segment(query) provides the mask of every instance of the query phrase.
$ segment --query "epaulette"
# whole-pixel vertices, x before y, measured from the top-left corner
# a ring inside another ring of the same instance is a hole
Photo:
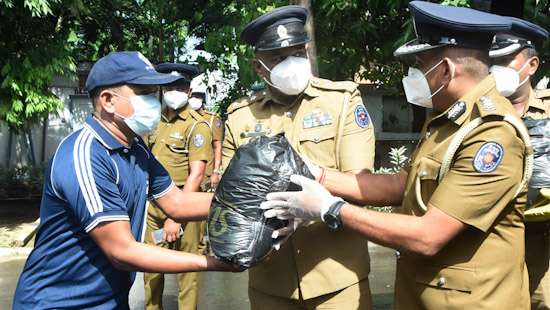
[[[213,112],[206,110],[204,110],[205,113],[211,115],[218,116],[218,117],[220,116],[219,113]]]
[[[358,85],[357,83],[350,81],[334,81],[318,78],[312,78],[311,85],[314,87],[322,89],[331,90],[342,91],[353,92],[356,88],[357,90]]]
[[[249,96],[241,98],[231,104],[227,109],[227,114],[230,114],[239,109],[247,106],[264,98],[266,94],[265,91],[255,92]]]
[[[492,115],[497,115],[502,116],[508,113],[502,106],[506,106],[500,102],[497,97],[483,96],[477,100],[476,104],[478,107],[479,112],[481,117],[484,117]]]
[[[204,121],[204,120],[201,114],[198,112],[194,110],[190,109],[189,112],[190,115],[196,120],[200,121]]]
[[[538,99],[550,99],[550,89],[542,89],[538,90],[535,90],[535,97]]]

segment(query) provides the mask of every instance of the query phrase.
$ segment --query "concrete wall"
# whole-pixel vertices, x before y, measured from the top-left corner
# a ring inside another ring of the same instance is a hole
[[[55,113],[51,113],[47,119],[33,127],[31,137],[34,149],[34,157],[37,164],[48,162],[63,138],[73,131],[81,128],[84,121],[91,111],[91,103],[87,95],[78,93],[78,81],[64,78],[55,78],[52,89],[65,103],[63,109]],[[412,133],[413,114],[411,106],[402,97],[389,96],[379,91],[368,91],[362,91],[365,103],[374,126],[377,141],[376,146],[376,167],[385,166],[390,166],[387,154],[391,147],[407,146],[409,155],[418,140],[418,133]],[[29,165],[32,156],[26,140],[27,136],[13,133],[10,141],[10,131],[3,126],[0,130],[0,145],[6,146],[0,149],[0,167],[18,167]]]

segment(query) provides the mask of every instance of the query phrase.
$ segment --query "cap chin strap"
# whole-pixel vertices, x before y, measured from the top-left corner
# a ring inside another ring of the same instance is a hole
[[[502,120],[508,122],[516,129],[525,145],[524,154],[524,172],[523,177],[513,197],[514,198],[526,188],[533,172],[533,162],[534,162],[532,145],[530,141],[529,135],[522,121],[516,117],[511,115],[505,115]],[[483,118],[478,117],[459,130],[454,137],[446,151],[441,164],[438,176],[438,183],[440,183],[449,170],[455,154],[459,147],[462,143],[466,136],[483,123],[485,122]],[[421,196],[421,188],[420,175],[417,175],[415,182],[415,193],[417,202],[420,208],[426,213],[428,209]]]

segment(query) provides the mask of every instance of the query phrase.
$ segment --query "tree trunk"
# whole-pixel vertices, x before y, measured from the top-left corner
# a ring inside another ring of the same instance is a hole
[[[308,56],[310,60],[312,68],[312,72],[314,76],[318,76],[318,70],[317,53],[315,36],[314,17],[311,7],[311,0],[290,0],[289,4],[301,5],[307,9],[309,13],[309,16],[306,23],[305,28],[311,40],[307,45]]]

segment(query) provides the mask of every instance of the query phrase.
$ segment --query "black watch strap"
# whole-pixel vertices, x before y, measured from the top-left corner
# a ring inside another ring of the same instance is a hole
[[[346,203],[345,201],[341,200],[332,204],[324,215],[323,220],[331,229],[337,229],[341,227],[342,223],[340,215],[341,209]]]

